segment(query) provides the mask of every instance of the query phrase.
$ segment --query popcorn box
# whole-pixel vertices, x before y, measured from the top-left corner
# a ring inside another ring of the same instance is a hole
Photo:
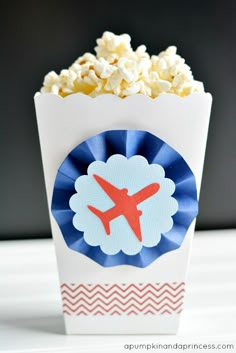
[[[42,94],[36,93],[35,103],[52,232],[55,245],[58,265],[66,334],[173,334],[177,332],[180,314],[183,309],[187,268],[198,208],[198,203],[212,99],[210,93],[194,93],[184,98],[171,94],[162,94],[155,100],[139,94],[124,99],[108,94],[94,98],[81,94],[73,94],[63,98],[53,94]]]

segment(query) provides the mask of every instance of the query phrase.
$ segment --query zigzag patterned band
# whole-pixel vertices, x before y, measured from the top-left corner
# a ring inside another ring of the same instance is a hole
[[[77,284],[73,283],[69,284],[65,283],[61,284],[61,289],[63,305],[63,312],[67,315],[103,315],[134,315],[179,314],[183,308],[183,302],[185,290],[185,282],[173,282],[171,283],[151,283],[125,284]]]

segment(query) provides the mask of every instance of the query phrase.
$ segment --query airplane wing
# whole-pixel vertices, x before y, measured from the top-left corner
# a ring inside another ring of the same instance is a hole
[[[138,204],[144,201],[158,192],[160,188],[160,184],[156,183],[153,183],[145,187],[136,193],[132,195],[132,198],[134,198],[135,202]]]
[[[131,228],[139,241],[141,242],[142,240],[141,226],[140,221],[140,215],[143,213],[140,211],[138,211],[138,213],[132,215],[132,218],[127,216],[125,217]]]
[[[121,197],[121,189],[119,189],[98,175],[94,174],[93,175],[93,176],[97,182],[101,187],[107,194],[115,204],[119,202]]]

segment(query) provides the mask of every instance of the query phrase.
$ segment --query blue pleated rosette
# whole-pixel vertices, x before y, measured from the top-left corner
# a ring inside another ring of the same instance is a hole
[[[188,229],[198,212],[198,204],[195,178],[193,173],[188,165],[181,155],[165,142],[149,132],[137,130],[109,130],[101,133],[88,139],[77,146],[67,155],[57,172],[53,193],[51,208],[52,213],[59,226],[65,242],[69,248],[86,256],[104,267],[111,267],[119,265],[130,265],[142,268],[147,266],[164,254],[180,248]],[[109,195],[105,194],[94,178],[96,169],[103,173],[104,178],[114,185],[120,190],[127,186],[132,195],[141,188],[142,180],[148,181],[148,172],[150,176],[150,183],[155,181],[155,174],[160,180],[162,193],[152,196],[150,200],[137,205],[137,209],[142,210],[143,214],[140,218],[143,231],[145,236],[142,241],[136,239],[124,217],[118,217],[115,221],[111,220],[110,225],[112,229],[111,235],[106,234],[102,223],[98,217],[88,210],[88,204],[99,205],[103,197],[108,205],[100,211],[104,212],[115,206],[113,202],[109,203]],[[121,163],[119,167],[127,174],[127,185],[122,185],[123,175],[117,177],[116,163]],[[136,190],[128,174],[133,172],[139,186]],[[119,244],[112,240],[113,233],[117,236]],[[98,194],[94,196],[92,190],[98,190]],[[103,238],[103,243],[99,244],[99,237]],[[155,239],[155,228],[159,229]],[[149,215],[145,223],[145,214]],[[86,205],[86,194],[89,200]],[[119,235],[117,228],[122,230]],[[165,202],[165,189],[167,194]]]

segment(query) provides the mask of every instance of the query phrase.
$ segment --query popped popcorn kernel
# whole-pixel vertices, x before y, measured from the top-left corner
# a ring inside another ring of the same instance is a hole
[[[97,44],[99,45],[95,47],[95,51],[97,55],[97,58],[101,58],[107,59],[116,57],[119,58],[126,55],[127,53],[132,52],[132,50],[130,42],[131,42],[131,37],[127,34],[123,34],[119,36],[114,34],[111,32],[105,31],[101,39],[97,39]]]
[[[61,70],[59,75],[52,71],[45,76],[41,93],[53,93],[64,97],[70,94],[79,92],[94,97],[103,94],[114,94],[123,98],[135,94],[143,94],[152,98],[156,98],[161,94],[166,94],[171,93],[184,97],[195,92],[199,93],[204,92],[204,87],[202,82],[194,80],[190,67],[186,64],[184,59],[178,54],[176,46],[170,46],[165,50],[156,55],[151,56],[147,53],[145,45],[140,45],[135,51],[131,46],[131,37],[127,34],[116,35],[107,31],[96,41],[95,54],[86,53],[80,57],[67,69]]]
[[[102,79],[106,79],[110,77],[116,70],[116,67],[113,65],[112,65],[103,58],[99,58],[94,64],[94,69],[97,75]]]

